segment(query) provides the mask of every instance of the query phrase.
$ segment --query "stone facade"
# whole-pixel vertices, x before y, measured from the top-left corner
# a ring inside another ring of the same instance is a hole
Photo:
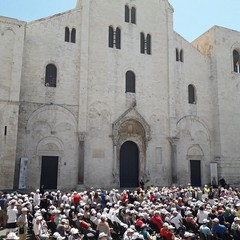
[[[184,184],[203,185],[211,182],[210,164],[217,163],[218,169],[218,178],[223,177],[232,184],[238,184],[238,171],[240,160],[238,128],[239,103],[238,88],[239,73],[234,71],[233,50],[240,50],[240,46],[237,40],[240,36],[239,32],[215,26],[192,43],[188,42],[173,30],[173,7],[165,0],[141,1],[78,0],[76,8],[70,11],[28,23],[3,17],[0,18],[0,60],[1,64],[0,79],[0,125],[3,134],[0,140],[0,188],[18,188],[20,177],[23,177],[28,189],[39,188],[41,184],[57,182],[46,188],[71,189],[79,185],[87,187],[108,187],[131,186],[131,181],[142,179],[150,185]],[[55,66],[57,73],[55,87],[46,84],[46,70],[49,65]],[[150,36],[151,53],[140,54],[141,45],[140,33]],[[109,26],[121,31],[121,49],[116,49],[117,33],[113,34],[113,48],[109,46]],[[135,74],[135,91],[127,91],[126,74],[129,70]],[[136,23],[125,22],[126,9],[136,9]],[[24,177],[20,176],[22,158],[28,159]],[[135,143],[137,154],[133,154],[129,143]],[[132,177],[128,170],[132,168],[138,168]],[[121,164],[125,155],[129,158],[126,165]],[[49,174],[48,170],[56,171],[55,175]],[[127,151],[123,150],[124,143]]]

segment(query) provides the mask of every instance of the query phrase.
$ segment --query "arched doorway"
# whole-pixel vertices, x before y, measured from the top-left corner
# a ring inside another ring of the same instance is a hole
[[[128,142],[123,143],[120,150],[120,187],[136,187],[138,186],[139,176],[139,150],[137,146],[134,142],[130,141],[126,141]]]

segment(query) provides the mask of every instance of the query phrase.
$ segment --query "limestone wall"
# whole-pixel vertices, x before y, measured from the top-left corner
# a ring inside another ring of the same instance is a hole
[[[20,85],[22,66],[22,59],[25,27],[25,23],[10,18],[0,17],[0,64],[1,68],[0,73],[0,127],[1,131],[0,138],[0,189],[12,189],[15,170],[16,148],[16,143],[18,127],[19,101]]]

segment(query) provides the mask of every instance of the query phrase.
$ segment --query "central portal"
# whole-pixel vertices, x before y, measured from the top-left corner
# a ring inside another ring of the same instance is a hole
[[[57,189],[58,168],[58,156],[42,156],[42,160],[41,175],[40,186],[44,185],[44,188],[47,189]]]
[[[131,141],[126,141],[128,142],[123,143],[120,150],[120,186],[121,188],[132,187],[136,188],[139,184],[139,151],[138,147],[135,143]]]

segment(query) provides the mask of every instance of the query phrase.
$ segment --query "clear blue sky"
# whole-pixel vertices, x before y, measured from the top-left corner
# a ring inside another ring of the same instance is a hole
[[[168,0],[174,8],[174,30],[190,42],[213,26],[218,25],[240,31],[240,22],[238,18],[240,7],[240,0]],[[14,18],[25,21],[30,21],[49,16],[72,9],[75,7],[77,0],[0,0],[0,15]],[[140,0],[143,1],[147,1],[151,2],[151,0]]]

